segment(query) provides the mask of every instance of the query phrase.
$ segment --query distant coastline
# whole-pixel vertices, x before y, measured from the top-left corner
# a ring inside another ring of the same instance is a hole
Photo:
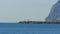
[[[52,22],[40,21],[21,21],[17,23],[22,24],[60,24],[60,22]]]

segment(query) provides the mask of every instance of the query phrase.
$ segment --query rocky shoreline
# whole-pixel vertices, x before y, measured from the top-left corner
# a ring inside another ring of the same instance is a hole
[[[22,24],[60,24],[60,22],[52,22],[40,21],[21,21],[17,23]]]

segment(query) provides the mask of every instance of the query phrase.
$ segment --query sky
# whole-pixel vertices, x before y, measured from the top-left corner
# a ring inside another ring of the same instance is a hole
[[[52,6],[54,5],[52,4],[55,4],[57,0],[0,0],[0,22],[13,22],[26,21],[30,20],[31,21],[44,21],[45,19],[48,15]]]

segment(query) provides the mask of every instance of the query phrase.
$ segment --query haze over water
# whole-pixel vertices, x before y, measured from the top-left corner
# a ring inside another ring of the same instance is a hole
[[[39,21],[44,21],[45,17],[46,18],[50,11],[50,7],[51,8],[53,4],[55,4],[57,0],[0,0],[0,22],[16,22],[26,20]]]

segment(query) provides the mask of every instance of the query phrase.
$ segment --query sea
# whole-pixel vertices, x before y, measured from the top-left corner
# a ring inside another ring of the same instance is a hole
[[[60,24],[25,24],[13,23],[0,23],[0,34],[60,34]]]

